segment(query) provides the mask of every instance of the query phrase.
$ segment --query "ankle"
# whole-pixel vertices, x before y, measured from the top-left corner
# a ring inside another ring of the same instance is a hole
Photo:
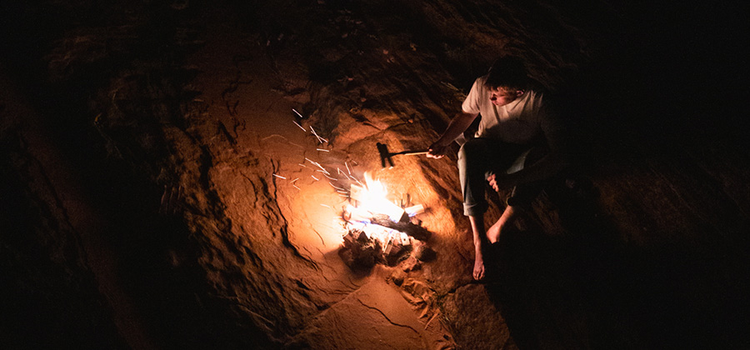
[[[482,249],[483,245],[481,241],[476,241],[478,242],[474,242],[474,247],[475,251],[480,251]]]

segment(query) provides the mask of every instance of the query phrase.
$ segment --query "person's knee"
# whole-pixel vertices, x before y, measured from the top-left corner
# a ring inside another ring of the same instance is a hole
[[[458,155],[459,159],[472,159],[478,156],[483,154],[486,150],[485,144],[478,139],[470,139],[460,147]]]
[[[468,217],[471,216],[481,216],[486,212],[488,208],[488,203],[483,199],[473,203],[464,203],[464,215]]]

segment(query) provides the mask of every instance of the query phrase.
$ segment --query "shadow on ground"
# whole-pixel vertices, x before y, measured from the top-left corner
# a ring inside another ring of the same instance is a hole
[[[549,212],[557,212],[559,222],[565,232],[558,234],[545,230],[535,213],[526,213],[517,226],[503,235],[486,256],[488,275],[485,288],[508,322],[511,333],[521,349],[582,349],[589,348],[628,349],[703,348],[707,347],[734,348],[747,346],[747,340],[741,329],[747,318],[742,312],[747,307],[741,289],[746,279],[733,280],[727,277],[741,274],[744,265],[730,265],[727,261],[732,259],[717,253],[688,241],[674,241],[670,243],[635,244],[624,240],[623,234],[614,222],[608,218],[595,187],[573,190],[561,186],[545,192],[538,201],[544,202]],[[732,258],[743,259],[739,254]]]

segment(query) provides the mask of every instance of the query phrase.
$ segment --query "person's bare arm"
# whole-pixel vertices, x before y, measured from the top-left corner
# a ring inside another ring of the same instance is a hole
[[[431,158],[440,158],[445,155],[446,149],[451,143],[469,127],[479,114],[473,114],[461,112],[456,115],[451,121],[445,131],[437,141],[430,146],[427,156]]]

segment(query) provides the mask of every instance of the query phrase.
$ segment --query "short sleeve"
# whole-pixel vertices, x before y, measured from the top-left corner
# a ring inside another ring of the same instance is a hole
[[[462,105],[462,109],[464,113],[475,114],[480,113],[480,100],[483,96],[482,97],[483,85],[483,78],[481,77],[476,79],[469,93],[464,101]]]

